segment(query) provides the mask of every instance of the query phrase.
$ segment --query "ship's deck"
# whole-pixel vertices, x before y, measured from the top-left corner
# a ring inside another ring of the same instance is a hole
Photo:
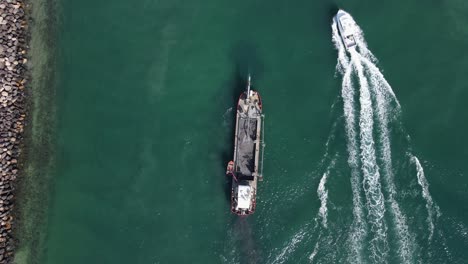
[[[237,172],[239,180],[253,180],[257,170],[257,160],[255,154],[258,146],[255,145],[259,143],[259,137],[261,117],[261,109],[259,105],[259,99],[258,95],[255,91],[249,98],[241,98],[239,101],[237,119],[237,132],[236,130],[237,141],[236,166],[235,171]]]
[[[240,180],[246,176],[252,176],[255,169],[254,159],[255,147],[256,134],[257,124],[257,119],[248,117],[240,117],[238,121],[238,140],[237,167],[237,171],[241,173],[243,177],[240,177]]]
[[[259,166],[260,148],[262,133],[262,112],[261,101],[258,92],[249,90],[243,93],[240,98],[238,103],[236,119],[234,162],[234,169],[233,174],[236,178],[232,183],[232,206],[231,211],[239,215],[251,214],[255,211],[257,183],[259,176]]]

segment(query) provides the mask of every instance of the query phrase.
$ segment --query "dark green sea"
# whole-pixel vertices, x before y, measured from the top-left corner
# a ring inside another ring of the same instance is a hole
[[[468,3],[463,0],[433,1],[309,1],[251,0],[247,1],[115,0],[90,1],[32,0],[33,17],[31,54],[33,83],[30,130],[27,136],[29,149],[19,197],[20,221],[16,263],[84,264],[91,263],[466,263],[468,258],[468,75]],[[265,140],[264,181],[259,183],[257,209],[254,215],[242,219],[230,213],[230,179],[224,175],[226,163],[232,159],[233,135],[236,99],[244,88],[248,73],[252,76],[254,88],[262,95],[265,118]],[[339,7],[350,13],[363,32],[360,53],[347,54],[332,42],[332,19]],[[341,70],[339,56],[355,66]]]

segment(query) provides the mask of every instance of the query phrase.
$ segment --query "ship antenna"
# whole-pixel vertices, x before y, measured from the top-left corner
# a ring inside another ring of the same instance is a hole
[[[249,73],[247,87],[247,96],[250,96],[251,80],[251,77]]]

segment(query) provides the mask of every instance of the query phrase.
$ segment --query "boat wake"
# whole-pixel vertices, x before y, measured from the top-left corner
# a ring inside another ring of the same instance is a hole
[[[401,111],[400,105],[390,85],[376,65],[377,59],[368,48],[363,36],[362,31],[355,22],[354,35],[355,46],[346,49],[341,38],[339,25],[334,21],[332,25],[333,36],[332,40],[338,52],[336,72],[342,76],[342,88],[341,93],[343,101],[345,129],[347,142],[348,162],[351,172],[351,184],[353,199],[353,220],[348,237],[349,253],[348,261],[362,263],[368,262],[377,263],[387,263],[397,252],[398,262],[407,263],[415,262],[419,248],[415,241],[415,236],[410,230],[408,220],[397,199],[397,188],[395,183],[391,147],[391,138],[389,126],[392,122],[398,119]],[[422,190],[422,196],[426,203],[429,240],[431,240],[434,233],[434,221],[440,214],[429,193],[429,185],[424,175],[423,169],[416,156],[411,155],[410,162],[416,166],[417,172],[417,180]],[[329,172],[327,170],[320,182],[318,193],[323,206],[328,196],[328,191],[323,191]],[[322,223],[326,227],[326,209],[320,207],[319,214],[322,218]]]
[[[417,179],[418,183],[422,189],[422,195],[426,203],[426,207],[428,215],[427,219],[427,223],[429,228],[429,240],[432,240],[434,233],[434,219],[440,216],[440,210],[438,206],[434,203],[431,196],[429,192],[429,184],[425,177],[423,168],[419,160],[416,156],[410,155],[411,164],[412,162],[416,166],[417,174]]]
[[[285,262],[288,260],[288,256],[293,252],[294,252],[300,243],[302,243],[304,239],[308,232],[308,225],[306,225],[302,228],[295,234],[292,237],[283,248],[279,254],[277,255],[271,263],[274,264],[280,264]]]
[[[328,211],[327,207],[328,195],[328,191],[325,186],[326,183],[330,173],[330,169],[334,166],[335,160],[332,160],[330,165],[327,168],[320,181],[317,191],[318,196],[321,202],[321,205],[319,209],[319,213],[318,213],[324,228],[327,228],[327,219]]]

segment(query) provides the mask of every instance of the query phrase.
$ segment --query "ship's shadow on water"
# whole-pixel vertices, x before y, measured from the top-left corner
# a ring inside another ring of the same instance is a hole
[[[326,35],[327,37],[323,40],[329,41],[328,35],[329,36],[333,34],[331,25],[333,21],[334,17],[340,9],[340,7],[335,3],[327,3],[325,7],[324,14],[321,19],[320,24],[326,25],[328,25],[323,27],[324,30],[326,30]],[[336,50],[331,47],[327,50],[329,51],[329,56],[331,60],[335,60],[336,58]]]
[[[339,8],[337,4],[330,4],[327,8],[327,20],[331,25],[331,20],[332,22],[334,16],[336,15],[340,8]],[[329,28],[330,32],[331,34],[331,28]]]
[[[225,112],[223,116],[224,120],[224,125],[226,133],[226,139],[224,143],[224,148],[222,149],[221,156],[222,164],[220,164],[224,173],[226,171],[226,167],[229,161],[233,159],[234,146],[235,126],[235,120],[237,101],[240,95],[245,89],[245,81],[243,77],[240,72],[238,67],[235,67],[230,77],[222,87],[229,90],[229,93],[224,92],[225,98],[227,97],[227,100],[223,100]],[[226,178],[224,182],[223,188],[225,195],[226,200],[230,203],[231,195],[231,191],[232,177],[226,175]]]

